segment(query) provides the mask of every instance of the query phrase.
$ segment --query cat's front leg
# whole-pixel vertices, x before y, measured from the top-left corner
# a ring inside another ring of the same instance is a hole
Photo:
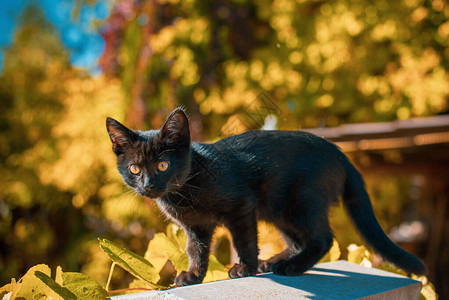
[[[231,233],[233,239],[233,243],[240,259],[240,263],[233,266],[229,271],[229,276],[232,278],[244,277],[254,275],[256,274],[258,267],[258,257],[257,234],[257,222],[255,213],[251,212],[248,214],[237,216],[228,222],[227,226]]]
[[[180,273],[175,279],[175,284],[178,286],[182,286],[201,283],[205,276],[208,266],[211,239],[213,233],[213,229],[207,229],[199,227],[188,227],[184,228],[187,238],[186,252],[187,252],[189,259],[189,269]]]

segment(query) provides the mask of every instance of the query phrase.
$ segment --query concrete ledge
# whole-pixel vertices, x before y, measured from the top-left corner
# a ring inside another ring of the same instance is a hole
[[[196,285],[176,288],[163,291],[154,291],[114,297],[110,300],[126,300],[169,299],[177,300],[188,299],[209,299],[213,300],[222,299],[393,299],[397,300],[402,299],[418,299],[420,291],[422,286],[420,282],[400,275],[373,268],[364,267],[344,261],[319,264],[301,276],[294,277],[280,276],[268,273],[246,278],[232,279]]]

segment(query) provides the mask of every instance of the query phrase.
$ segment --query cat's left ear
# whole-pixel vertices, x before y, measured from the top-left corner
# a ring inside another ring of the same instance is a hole
[[[160,131],[160,138],[166,143],[176,146],[185,146],[190,145],[190,137],[189,122],[187,117],[185,113],[181,108],[177,108],[170,114],[165,123],[162,127]]]
[[[107,130],[111,140],[113,146],[113,150],[116,154],[121,153],[124,148],[135,140],[135,133],[114,119],[110,118],[106,118],[106,124]]]

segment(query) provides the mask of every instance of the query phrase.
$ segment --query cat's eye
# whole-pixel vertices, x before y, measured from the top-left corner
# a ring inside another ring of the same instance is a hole
[[[169,165],[169,163],[165,161],[160,161],[162,162],[159,162],[157,167],[159,171],[163,172],[167,170]]]
[[[129,168],[130,172],[135,175],[138,175],[140,172],[141,171],[139,167],[135,165],[131,165]]]

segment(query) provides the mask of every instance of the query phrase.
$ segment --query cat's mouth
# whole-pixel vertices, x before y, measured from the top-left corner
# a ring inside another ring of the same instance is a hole
[[[156,192],[152,191],[148,192],[147,192],[145,196],[150,197],[148,198],[153,198],[153,199],[161,197],[160,196],[160,194]]]
[[[145,190],[145,192],[141,194],[143,195],[153,199],[159,198],[163,196],[168,193],[173,192],[177,190],[177,187],[173,188],[174,187],[170,188],[166,187],[168,188],[162,191],[154,189],[154,188],[150,190],[151,189]]]
[[[154,199],[161,197],[165,192],[163,190],[162,192],[157,190],[153,188],[154,189],[141,189],[137,192],[143,196]]]
[[[155,186],[153,186],[150,188],[139,188],[138,193],[146,197],[154,199],[159,198],[165,195],[165,194],[179,190],[180,186],[179,184],[170,184],[172,185],[168,185],[164,188]]]

